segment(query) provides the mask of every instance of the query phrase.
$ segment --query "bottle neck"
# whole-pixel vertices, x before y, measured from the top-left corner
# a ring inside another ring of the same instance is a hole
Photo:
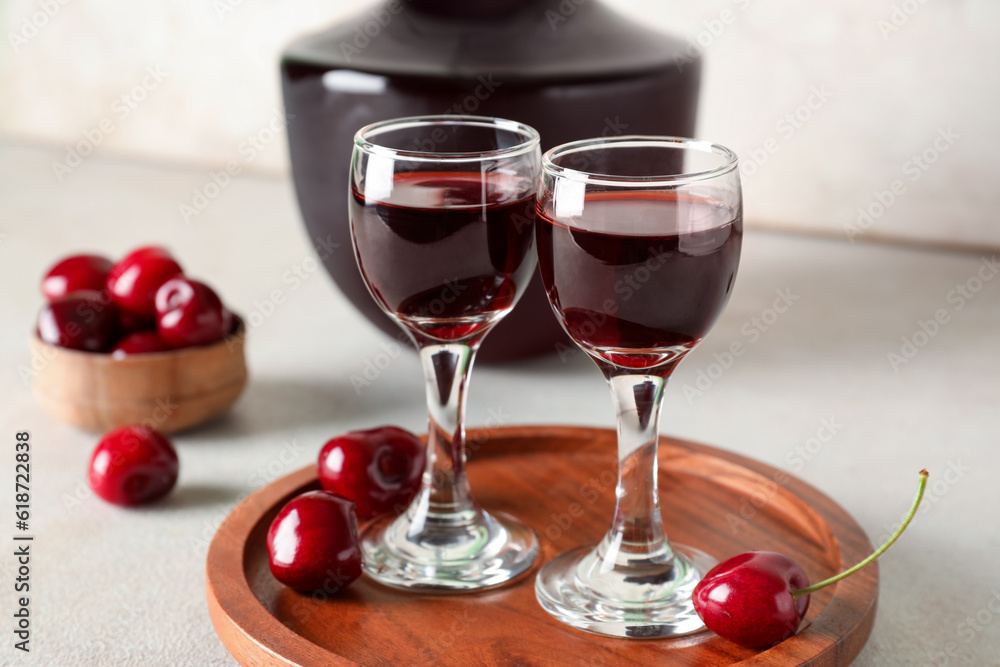
[[[542,4],[542,0],[400,0],[405,4],[409,5],[419,12],[441,16],[460,18],[484,19],[513,14],[533,4]]]

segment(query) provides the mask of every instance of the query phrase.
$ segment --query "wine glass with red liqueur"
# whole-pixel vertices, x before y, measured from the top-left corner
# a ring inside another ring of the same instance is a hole
[[[410,335],[419,350],[425,374],[429,417],[427,466],[419,494],[400,516],[388,516],[367,526],[362,535],[365,573],[391,587],[432,592],[474,591],[498,586],[529,570],[537,555],[538,544],[533,531],[512,516],[487,512],[473,500],[467,479],[464,411],[469,372],[481,340],[517,303],[535,271],[535,196],[540,166],[539,134],[526,125],[502,119],[447,115],[395,119],[366,126],[356,134],[351,166],[349,209],[354,250],[363,279],[378,305]]]
[[[704,141],[667,137],[626,136],[575,142],[553,148],[543,156],[536,231],[540,272],[553,311],[568,335],[595,361],[609,383],[618,418],[618,476],[615,513],[610,530],[598,545],[579,547],[544,564],[536,579],[536,596],[543,607],[556,618],[578,629],[616,637],[672,637],[704,629],[692,605],[692,590],[715,561],[702,551],[668,542],[661,519],[658,492],[658,422],[665,383],[678,363],[702,340],[722,312],[731,294],[740,258],[742,235],[742,198],[737,159],[732,150]]]

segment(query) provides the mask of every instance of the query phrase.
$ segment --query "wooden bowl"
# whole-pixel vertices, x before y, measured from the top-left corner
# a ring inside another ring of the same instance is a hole
[[[140,354],[114,360],[111,355],[77,351],[47,344],[35,336],[31,336],[33,391],[40,404],[54,418],[94,432],[104,432],[129,424],[144,424],[163,432],[171,432],[195,426],[224,412],[236,401],[248,380],[244,351],[245,328],[240,322],[232,335],[215,344],[160,353]]]

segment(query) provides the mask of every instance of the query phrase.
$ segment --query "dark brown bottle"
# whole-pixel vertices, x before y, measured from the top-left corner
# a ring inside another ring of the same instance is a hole
[[[700,59],[689,43],[646,29],[608,9],[597,0],[391,0],[344,23],[292,43],[283,54],[281,66],[293,175],[300,207],[308,232],[336,284],[367,317],[394,336],[399,327],[381,312],[364,285],[352,253],[348,214],[348,175],[353,135],[363,125],[396,117],[432,114],[469,114],[507,118],[527,123],[540,132],[543,150],[576,139],[627,134],[693,136],[700,79]],[[557,342],[567,340],[553,316],[537,275],[516,308],[485,340],[480,359],[508,360],[555,352]],[[340,247],[330,252],[328,238]]]

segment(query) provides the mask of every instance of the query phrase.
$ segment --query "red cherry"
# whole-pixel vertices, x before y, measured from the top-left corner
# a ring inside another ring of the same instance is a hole
[[[232,324],[232,316],[212,289],[203,283],[182,277],[167,280],[156,293],[156,305],[158,330],[162,338],[172,347],[182,347],[208,344],[222,339],[230,331]]]
[[[711,569],[694,590],[694,606],[706,626],[718,635],[735,643],[751,648],[766,648],[777,644],[795,633],[808,608],[809,596],[805,595],[795,599],[792,591],[807,587],[809,583],[807,575],[794,561],[779,553],[755,550],[729,559]]]
[[[36,330],[40,339],[47,343],[67,348],[91,352],[106,352],[113,344],[117,329],[118,312],[105,293],[87,290],[79,290],[56,299],[41,309],[38,317]]]
[[[156,315],[155,304],[155,295],[160,286],[169,279],[183,272],[181,267],[165,249],[157,247],[144,247],[131,252],[111,268],[107,281],[107,286],[115,302],[121,309],[143,318],[152,318]]]
[[[793,635],[806,614],[811,594],[854,574],[876,560],[900,537],[915,515],[926,487],[928,472],[921,469],[917,495],[902,523],[886,543],[866,558],[849,569],[811,586],[807,576],[800,566],[786,556],[775,552],[757,551],[742,554],[729,559],[712,568],[693,590],[693,603],[695,610],[707,627],[721,637],[749,648],[762,649],[771,647]]]
[[[101,291],[105,289],[108,275],[113,264],[109,259],[98,255],[81,254],[67,257],[61,260],[51,267],[43,279],[41,285],[41,290],[46,299],[50,302],[74,291],[85,290]]]
[[[326,491],[312,491],[300,495],[288,502],[279,512],[271,524],[267,536],[267,542],[271,572],[282,583],[297,590],[306,591],[323,590],[333,594],[360,577],[362,561],[354,503]]]
[[[369,430],[353,431],[329,440],[320,451],[318,463],[319,480],[324,489],[352,500],[357,506],[357,514],[360,519],[366,519],[395,510],[397,513],[406,507],[418,492],[426,463],[426,447],[416,435],[398,427],[386,426]]]
[[[141,332],[155,332],[156,328],[156,322],[155,318],[144,318],[128,312],[119,310],[119,332],[122,337]]]
[[[131,355],[161,352],[171,350],[170,346],[163,340],[157,332],[153,331],[136,332],[129,335],[114,346],[111,352],[112,357],[116,359],[121,359]]]
[[[91,488],[104,500],[118,505],[129,506],[153,501],[167,494],[175,485],[178,475],[178,458],[170,441],[156,430],[143,426],[133,425],[123,427],[106,434],[96,446],[90,462],[88,478]]]

